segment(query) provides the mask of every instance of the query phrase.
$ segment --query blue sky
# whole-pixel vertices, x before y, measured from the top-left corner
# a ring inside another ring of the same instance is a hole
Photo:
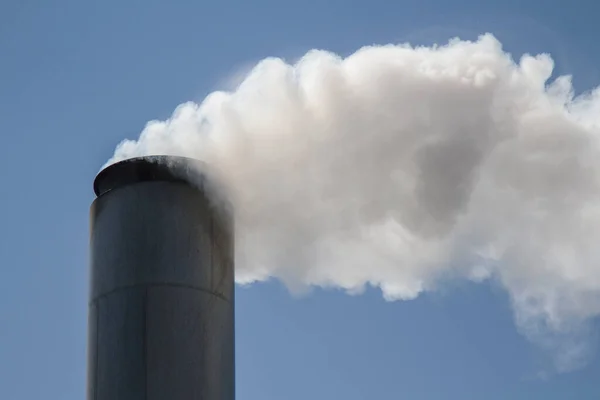
[[[0,149],[1,184],[0,218],[0,399],[84,399],[85,390],[89,205],[93,198],[91,186],[95,174],[122,138],[135,138],[149,119],[165,119],[182,101],[202,99],[210,91],[226,87],[234,76],[265,56],[281,56],[291,60],[316,47],[347,54],[366,44],[408,41],[424,45],[459,35],[467,40],[487,31],[494,33],[516,57],[523,52],[552,52],[559,73],[572,73],[578,91],[600,84],[597,17],[600,6],[593,0],[581,0],[568,7],[565,2],[545,0],[515,1],[306,1],[202,2],[187,0],[108,1],[98,2],[22,0],[0,3],[0,130],[4,142]],[[489,286],[461,285],[409,302],[386,303],[376,291],[353,297],[337,292],[315,291],[298,299],[277,284],[270,283],[237,290],[237,395],[240,400],[355,399],[399,398],[414,399],[600,399],[600,354],[581,370],[539,379],[537,373],[548,366],[548,358],[517,333],[506,296],[500,289]]]

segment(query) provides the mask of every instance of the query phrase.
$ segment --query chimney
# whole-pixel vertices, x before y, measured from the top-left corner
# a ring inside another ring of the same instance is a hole
[[[91,207],[91,279],[89,317],[87,400],[235,400],[234,329],[234,248],[232,215],[208,188],[206,178],[192,165],[198,161],[179,157],[156,156],[130,159],[111,165],[99,173],[94,182],[96,198]]]

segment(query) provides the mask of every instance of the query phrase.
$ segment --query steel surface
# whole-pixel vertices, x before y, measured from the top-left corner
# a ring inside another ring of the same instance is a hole
[[[184,175],[176,173],[173,165],[186,165],[186,159],[164,157],[160,159],[134,159],[110,166],[99,174],[94,185],[98,196],[91,206],[91,277],[89,317],[88,364],[88,400],[231,400],[235,399],[234,326],[233,228],[230,215],[217,206],[207,191],[189,181],[191,170],[187,169]]]

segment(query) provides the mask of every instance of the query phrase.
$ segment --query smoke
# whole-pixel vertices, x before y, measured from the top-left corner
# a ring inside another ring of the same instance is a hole
[[[450,279],[499,282],[509,294],[519,329],[528,337],[554,352],[559,369],[574,368],[585,362],[591,351],[590,321],[600,313],[600,91],[594,90],[575,97],[568,75],[550,81],[554,63],[548,55],[523,56],[517,63],[489,33],[474,42],[453,40],[444,46],[418,47],[395,45],[365,47],[346,58],[325,51],[310,51],[293,66],[273,57],[259,63],[233,92],[213,92],[200,104],[181,104],[169,120],[149,122],[137,141],[122,141],[109,163],[135,156],[161,154],[194,157],[206,163],[228,195],[236,211],[237,256],[236,277],[239,284],[278,278],[292,287],[315,286],[341,288],[355,294],[369,285],[379,287],[387,300],[412,299],[424,292],[434,291]]]

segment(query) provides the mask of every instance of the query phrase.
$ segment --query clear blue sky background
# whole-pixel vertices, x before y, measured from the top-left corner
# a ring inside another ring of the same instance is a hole
[[[93,198],[91,184],[95,174],[122,138],[135,138],[147,120],[168,117],[176,105],[187,100],[200,100],[211,90],[222,88],[228,77],[264,56],[279,55],[293,60],[314,46],[346,54],[363,45],[404,41],[430,43],[458,35],[470,39],[485,31],[494,32],[517,57],[524,51],[553,53],[560,73],[573,73],[579,91],[600,83],[598,39],[600,34],[596,1],[522,1],[442,0],[432,1],[348,1],[307,0],[299,2],[269,0],[206,2],[188,0],[134,1],[5,0],[0,5],[0,272],[0,400],[32,399],[73,400],[85,397],[88,269],[88,207]],[[291,297],[279,284],[271,283],[237,291],[237,393],[240,400],[397,399],[579,399],[600,399],[600,355],[584,369],[543,380],[535,378],[539,369],[548,365],[545,357],[516,333],[506,296],[498,288],[470,285],[450,287],[447,292],[404,303],[385,303],[375,291],[357,297],[318,291],[300,299]]]

